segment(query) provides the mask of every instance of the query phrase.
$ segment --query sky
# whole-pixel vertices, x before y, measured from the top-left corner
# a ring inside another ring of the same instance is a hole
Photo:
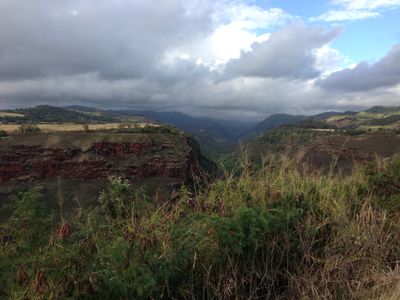
[[[178,111],[195,116],[204,116],[227,120],[258,121],[274,113],[311,114],[326,111],[362,110],[374,105],[400,105],[400,0],[321,0],[305,1],[283,0],[37,0],[0,0],[0,109],[33,106],[40,104],[63,105],[83,105],[101,108],[167,111]]]

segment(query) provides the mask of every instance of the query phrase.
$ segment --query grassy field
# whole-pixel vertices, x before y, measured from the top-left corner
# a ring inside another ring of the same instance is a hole
[[[400,113],[399,111],[390,112],[382,113],[372,113],[364,111],[362,112],[357,113],[357,117],[361,119],[382,119],[391,116],[399,115]]]
[[[398,122],[388,125],[375,125],[359,126],[357,129],[365,131],[374,131],[372,132],[380,131],[384,131],[399,130],[400,128],[400,122]]]
[[[45,207],[40,187],[14,197],[12,206],[6,208],[11,218],[0,226],[0,298],[17,299],[400,299],[400,211],[400,159],[378,160],[346,177],[326,175],[317,172],[307,175],[298,172],[289,159],[271,157],[260,170],[254,170],[244,161],[238,161],[243,171],[238,176],[228,173],[222,178],[198,185],[196,189],[185,187],[171,195],[145,195],[142,191],[131,188],[129,182],[113,177],[105,187],[94,207],[82,208],[77,197],[76,213],[72,216],[63,215],[63,197],[55,195],[53,200],[59,207],[58,214]]]
[[[73,131],[85,131],[85,127],[81,124],[65,123],[58,124],[39,124],[37,125],[42,132],[60,132],[64,131],[68,132]],[[112,129],[117,129],[122,123],[107,123],[105,124],[88,124],[88,129],[94,131]],[[13,133],[17,131],[20,125],[16,124],[0,124],[0,130],[4,130],[8,133]],[[131,127],[136,128],[142,128],[148,126],[161,126],[157,124],[147,123],[136,123]]]
[[[0,111],[0,118],[3,117],[21,117],[21,118],[25,116],[23,114],[8,112],[4,112]]]

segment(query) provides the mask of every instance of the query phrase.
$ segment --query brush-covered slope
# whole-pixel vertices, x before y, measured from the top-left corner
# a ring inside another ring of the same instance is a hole
[[[263,158],[276,155],[284,155],[294,159],[299,165],[310,169],[327,170],[332,170],[343,172],[348,172],[357,165],[367,163],[371,161],[376,157],[391,157],[400,150],[400,132],[396,131],[380,132],[357,131],[353,130],[341,131],[321,125],[316,128],[311,126],[315,122],[307,122],[273,129],[263,135],[250,139],[242,143],[242,151],[248,154],[251,160],[261,162]]]
[[[369,131],[397,129],[400,128],[400,107],[394,107],[374,106],[367,110],[356,113],[346,113],[339,115],[335,115],[330,117],[325,120],[338,128],[349,129],[369,130]]]
[[[141,116],[129,116],[129,117],[117,114],[108,114],[96,109],[85,109],[78,107],[65,108],[46,105],[38,105],[40,106],[10,110],[0,111],[0,123],[22,124],[25,123],[87,123],[91,124],[96,123],[109,123],[132,122],[150,122],[149,120]]]
[[[183,190],[169,202],[160,202],[132,188],[127,181],[113,179],[103,187],[103,193],[94,202],[94,207],[78,209],[71,215],[65,215],[64,209],[49,210],[38,187],[14,197],[13,204],[4,209],[8,216],[0,226],[0,299],[7,299],[376,299],[399,299],[400,214],[399,210],[400,188],[400,159],[390,161],[380,161],[365,170],[361,169],[346,177],[317,174],[305,175],[292,168],[289,161],[272,161],[262,169],[251,173],[246,171],[240,176],[227,176],[191,191]]]
[[[258,124],[248,131],[244,137],[249,137],[258,135],[266,132],[272,129],[288,125],[292,125],[303,121],[307,122],[308,121],[312,122],[313,121],[325,121],[332,117],[337,117],[348,114],[351,115],[356,114],[351,112],[342,113],[331,111],[327,111],[329,112],[325,112],[318,114],[309,116],[301,115],[278,114],[274,114],[270,116]]]
[[[373,131],[387,129],[400,128],[400,107],[395,107],[375,106],[366,110],[358,112],[347,111],[345,112],[337,112],[331,111],[309,116],[301,115],[273,114],[249,130],[245,136],[247,137],[262,134],[274,128],[282,126],[295,124],[301,121],[310,121],[314,120],[319,121],[325,121],[334,128],[368,130]]]

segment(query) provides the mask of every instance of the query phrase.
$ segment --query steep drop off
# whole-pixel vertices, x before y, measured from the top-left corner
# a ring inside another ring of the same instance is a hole
[[[0,141],[0,183],[29,182],[50,178],[95,179],[104,179],[110,176],[119,176],[132,179],[155,177],[167,177],[182,183],[190,181],[194,175],[198,174],[210,164],[202,156],[197,145],[192,138],[185,135],[167,134],[146,134],[111,132],[75,132],[67,133],[46,134],[42,133],[22,136],[16,135]]]

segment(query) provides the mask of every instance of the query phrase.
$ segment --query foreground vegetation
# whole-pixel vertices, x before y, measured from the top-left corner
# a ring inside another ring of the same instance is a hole
[[[400,274],[398,264],[400,253],[400,157],[388,161],[377,161],[343,178],[314,172],[306,176],[299,173],[289,160],[272,158],[259,170],[255,171],[245,162],[239,165],[240,172],[225,175],[222,179],[206,184],[197,184],[193,189],[183,188],[166,200],[157,192],[155,197],[146,196],[139,190],[133,190],[127,181],[112,177],[99,197],[97,207],[81,208],[78,199],[75,214],[65,214],[61,195],[54,200],[59,202],[59,211],[50,213],[43,200],[40,187],[18,195],[2,211],[10,216],[7,222],[1,225],[0,258],[0,297],[15,299],[56,299],[75,298],[90,299],[171,298],[186,299],[199,298],[276,299],[398,299],[400,295],[398,285]]]

